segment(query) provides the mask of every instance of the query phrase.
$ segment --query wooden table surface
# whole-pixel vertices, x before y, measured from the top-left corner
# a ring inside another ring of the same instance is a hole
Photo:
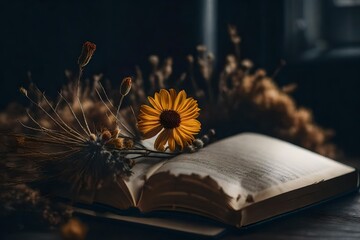
[[[335,239],[360,239],[360,194],[356,192],[328,202],[304,210],[263,224],[244,231],[232,230],[228,231],[218,239],[230,240],[235,239]],[[169,239],[173,240],[182,239],[199,239],[199,237],[191,236],[163,230],[128,223],[124,223],[107,220],[86,217],[81,219],[89,226],[88,239],[117,239],[130,239],[134,240],[141,239]],[[48,232],[23,232],[15,233],[2,237],[6,239],[12,240],[25,239],[49,240],[52,239],[61,239],[56,231]],[[360,167],[360,160],[350,161],[350,165]]]

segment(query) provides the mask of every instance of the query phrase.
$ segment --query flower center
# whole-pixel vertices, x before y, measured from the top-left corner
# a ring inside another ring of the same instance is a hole
[[[163,127],[167,129],[172,129],[178,127],[180,124],[180,120],[181,122],[180,116],[176,111],[172,110],[163,110],[161,114],[160,115],[160,122]]]

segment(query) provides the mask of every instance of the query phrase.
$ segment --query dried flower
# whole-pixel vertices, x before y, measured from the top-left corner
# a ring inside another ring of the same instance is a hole
[[[330,141],[331,135],[329,131],[318,126],[312,117],[306,119],[301,109],[289,94],[297,88],[295,84],[279,87],[274,80],[280,69],[285,65],[285,61],[280,61],[279,67],[270,75],[263,69],[251,70],[255,65],[250,59],[241,59],[240,48],[241,39],[235,26],[230,25],[228,29],[231,41],[235,52],[227,57],[225,66],[219,77],[218,89],[213,89],[214,76],[213,63],[205,46],[201,45],[197,46],[198,56],[187,56],[188,70],[182,74],[174,86],[177,90],[183,86],[190,87],[186,90],[198,98],[203,106],[203,113],[200,120],[206,125],[217,128],[220,137],[224,137],[238,132],[247,131],[260,132],[289,141],[333,158],[335,146]],[[171,86],[164,78],[164,72],[159,68],[150,75],[151,87],[148,91],[142,86],[143,91],[138,91],[133,94],[148,92],[150,94],[162,88],[167,88]],[[139,94],[138,99],[146,100]],[[191,148],[197,149],[192,143]],[[232,125],[231,131],[227,126]],[[214,92],[219,95],[213,96]]]
[[[120,87],[120,94],[123,96],[125,96],[130,92],[132,84],[132,79],[131,77],[127,77],[123,79]]]
[[[88,41],[83,44],[81,53],[78,59],[78,63],[80,67],[81,68],[85,67],[88,64],[92,57],[96,49],[96,45],[93,43]]]
[[[200,131],[200,122],[196,119],[199,115],[199,110],[197,101],[192,98],[188,98],[184,90],[180,91],[178,95],[174,89],[167,90],[161,89],[159,93],[155,93],[155,98],[147,97],[152,107],[145,105],[141,105],[138,126],[139,130],[142,132],[145,138],[149,138],[153,137],[160,132],[160,133],[155,142],[154,146],[157,150],[164,151],[165,149],[165,144],[168,143],[169,149],[174,152],[176,145],[180,146],[181,151],[186,146],[192,143],[194,139],[194,135]]]
[[[0,155],[5,159],[2,178],[5,172],[7,184],[22,183],[45,182],[51,179],[58,182],[69,184],[75,196],[80,189],[96,189],[103,182],[109,179],[115,180],[119,177],[127,177],[132,173],[131,169],[136,161],[132,160],[142,156],[152,157],[153,150],[149,150],[140,144],[140,139],[135,130],[134,118],[124,120],[120,112],[120,103],[117,111],[99,80],[95,80],[93,90],[88,86],[81,88],[80,75],[76,77],[77,83],[74,89],[73,82],[64,88],[59,95],[57,103],[53,104],[39,89],[32,85],[28,89],[20,88],[21,93],[28,99],[31,105],[28,111],[18,118],[25,120],[19,124],[22,128],[17,127],[15,133],[1,136],[1,140],[8,141],[9,149],[1,149]],[[79,59],[80,66],[84,66],[91,57],[96,46],[88,42],[84,44],[82,55]],[[120,90],[121,100],[130,92],[132,79],[129,77],[124,79]],[[93,127],[88,124],[89,120],[93,123]],[[2,122],[4,117],[0,115],[0,119]],[[103,129],[98,133],[98,127]]]

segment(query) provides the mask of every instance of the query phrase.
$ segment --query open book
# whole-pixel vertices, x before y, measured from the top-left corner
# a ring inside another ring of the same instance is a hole
[[[201,215],[237,227],[242,227],[294,210],[310,205],[329,198],[355,190],[358,186],[358,174],[356,169],[339,163],[286,142],[262,135],[251,133],[244,133],[222,140],[210,145],[196,153],[188,154],[182,154],[169,160],[160,160],[155,163],[151,160],[144,160],[136,165],[133,169],[134,173],[128,181],[120,180],[118,184],[107,185],[90,197],[84,196],[91,203],[99,203],[123,210],[134,207],[143,213],[158,211],[177,211]]]

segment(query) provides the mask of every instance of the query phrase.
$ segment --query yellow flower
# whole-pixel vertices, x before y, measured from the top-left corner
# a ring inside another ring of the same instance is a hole
[[[154,99],[153,97],[147,97],[152,107],[145,105],[141,105],[138,124],[139,131],[141,131],[145,139],[153,137],[160,132],[161,132],[155,141],[154,147],[158,150],[163,151],[165,150],[165,144],[168,143],[169,150],[174,151],[177,145],[181,150],[186,146],[192,143],[194,139],[194,135],[200,131],[201,126],[200,122],[196,119],[199,115],[199,110],[197,101],[192,98],[188,98],[184,90],[180,91],[178,95],[174,89],[167,90],[161,89],[159,93],[155,93]]]

